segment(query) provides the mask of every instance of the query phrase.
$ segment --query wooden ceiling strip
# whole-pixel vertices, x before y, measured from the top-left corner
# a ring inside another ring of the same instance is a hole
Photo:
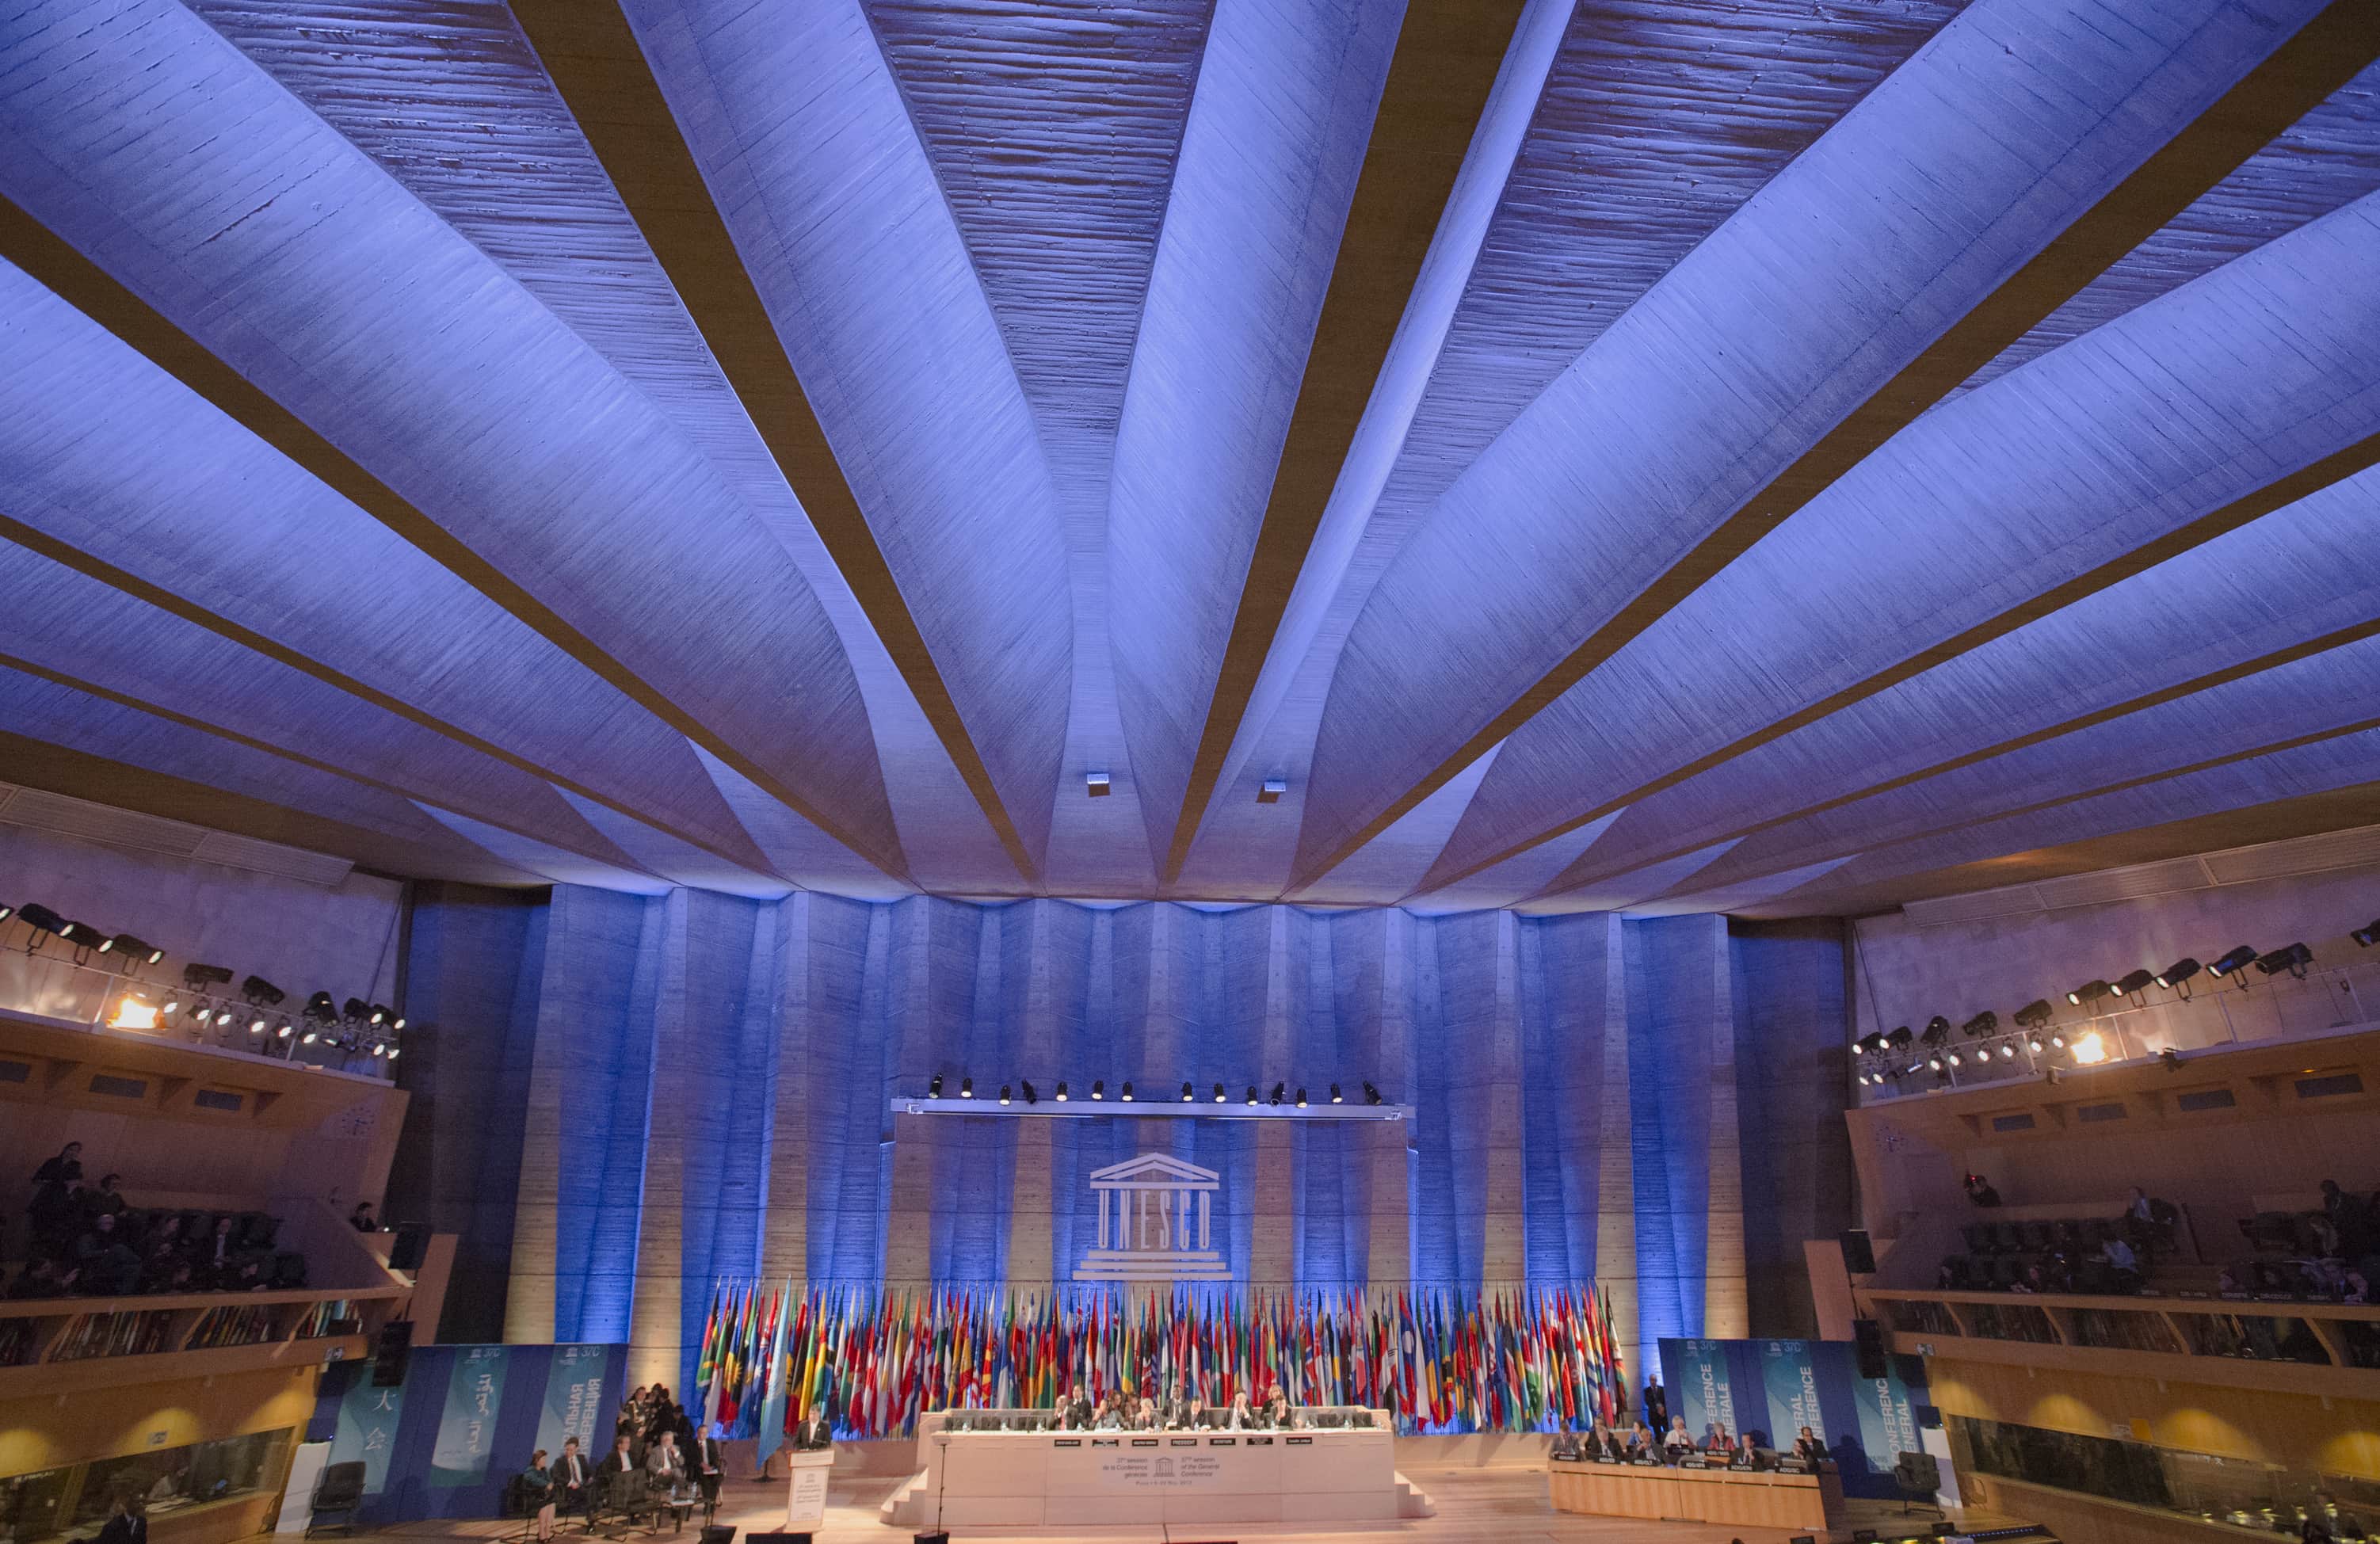
[[[1038,884],[1038,872],[809,403],[665,98],[616,0],[516,0],[513,12],[720,367],[1018,872],[1030,884]],[[758,769],[704,739],[703,747],[774,795],[780,791]],[[789,798],[789,805],[841,840],[833,826]]]
[[[0,254],[253,434],[491,600],[639,706],[730,764],[877,867],[906,879],[898,855],[880,853],[720,738],[489,562],[18,206],[0,197]],[[166,604],[168,609],[451,735],[467,737],[242,629],[235,629],[196,609]],[[4,523],[0,534],[160,605],[164,592],[92,561],[14,522]],[[466,741],[503,756],[485,743]]]
[[[1488,749],[1507,738],[1683,599],[2082,290],[2091,280],[2181,213],[2263,147],[2380,57],[2380,9],[2353,0],[2336,0],[2076,220],[1665,572],[1439,763],[1293,881],[1292,890],[1311,883],[1358,850]],[[1600,805],[1589,820],[1628,800]],[[1775,736],[1766,730],[1744,746]]]
[[[1160,875],[1161,890],[1177,882],[1397,327],[1524,6],[1516,0],[1409,0],[1279,464],[1204,722],[1190,778]]]

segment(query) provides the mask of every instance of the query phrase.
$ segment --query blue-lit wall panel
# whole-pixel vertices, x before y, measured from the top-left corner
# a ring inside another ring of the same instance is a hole
[[[1631,1147],[1635,1198],[1641,1324],[1640,1340],[1699,1336],[1703,1332],[1711,1144],[1712,1027],[1724,937],[1721,920],[1708,916],[1629,921],[1624,926],[1632,1116]]]

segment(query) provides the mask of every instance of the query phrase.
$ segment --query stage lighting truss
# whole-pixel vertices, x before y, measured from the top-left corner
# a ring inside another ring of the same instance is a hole
[[[1113,1099],[1105,1078],[1091,1080],[1087,1099],[1075,1097],[1072,1080],[1055,1080],[1053,1098],[1043,1100],[1041,1087],[1029,1077],[1014,1076],[999,1086],[996,1099],[977,1100],[971,1074],[940,1071],[929,1076],[923,1095],[895,1095],[889,1103],[893,1113],[1087,1119],[1149,1116],[1206,1120],[1328,1120],[1402,1121],[1414,1118],[1413,1105],[1391,1102],[1373,1082],[1361,1082],[1362,1101],[1350,1102],[1339,1083],[1327,1085],[1327,1098],[1310,1097],[1308,1088],[1280,1077],[1271,1084],[1209,1082],[1203,1092],[1194,1079],[1181,1082],[1177,1103],[1127,1110],[1119,1107],[1135,1102],[1135,1084],[1124,1080],[1116,1087]],[[375,1057],[384,1054],[381,1043],[370,1046]],[[393,1043],[383,1050],[391,1059],[398,1053]]]

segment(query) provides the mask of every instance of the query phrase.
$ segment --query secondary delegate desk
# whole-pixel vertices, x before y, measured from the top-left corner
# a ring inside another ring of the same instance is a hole
[[[885,1504],[886,1520],[909,1527],[1056,1526],[1243,1522],[1378,1520],[1428,1514],[1428,1502],[1394,1473],[1394,1437],[1382,1416],[1377,1429],[1253,1432],[944,1431],[939,1416],[921,1420],[920,1447],[927,1468]]]
[[[1548,1464],[1551,1501],[1556,1510],[1581,1514],[1821,1531],[1840,1526],[1843,1514],[1840,1478],[1831,1472],[1815,1475],[1557,1461]]]

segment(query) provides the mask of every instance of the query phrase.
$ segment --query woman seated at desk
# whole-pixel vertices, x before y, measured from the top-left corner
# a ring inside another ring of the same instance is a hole
[[[1284,1394],[1276,1388],[1268,1403],[1263,1415],[1264,1425],[1270,1429],[1288,1431],[1300,1423],[1293,1414]]]
[[[1124,1430],[1128,1420],[1121,1392],[1111,1391],[1102,1402],[1093,1429],[1106,1431]]]
[[[1160,1429],[1160,1421],[1154,1398],[1144,1396],[1139,1401],[1131,1417],[1131,1429],[1143,1431]]]
[[[1640,1420],[1634,1424],[1627,1438],[1623,1457],[1631,1461],[1650,1456],[1658,1456],[1658,1438],[1645,1423]]]

